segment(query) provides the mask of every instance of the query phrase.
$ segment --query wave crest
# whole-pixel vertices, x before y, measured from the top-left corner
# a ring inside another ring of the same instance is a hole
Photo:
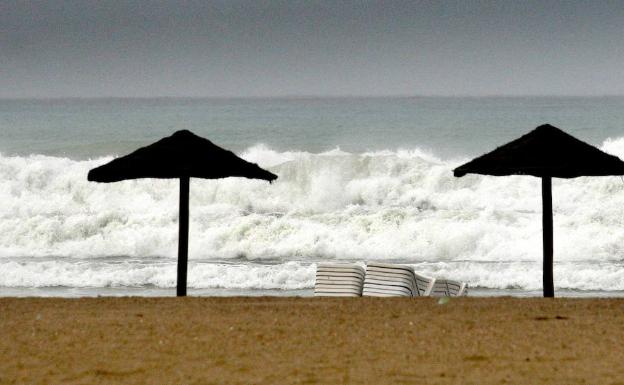
[[[191,183],[190,256],[191,260],[233,260],[244,258],[250,261],[310,262],[328,259],[355,260],[387,260],[416,263],[540,261],[541,257],[541,201],[539,179],[519,176],[501,178],[474,176],[455,178],[450,171],[461,162],[441,160],[418,149],[352,154],[336,149],[319,154],[293,151],[280,152],[259,144],[248,149],[241,156],[275,172],[280,178],[271,185],[265,182],[236,178],[213,181],[193,179]],[[147,261],[161,256],[174,261],[177,251],[177,229],[178,193],[177,181],[149,179],[108,184],[91,183],[86,181],[87,170],[108,161],[110,157],[85,161],[46,156],[10,157],[0,156],[0,256],[15,263],[15,258],[78,257],[90,263],[109,256],[125,255]],[[624,261],[624,182],[618,177],[554,180],[555,261]],[[606,140],[602,149],[624,157],[624,138]],[[19,264],[2,267],[18,275]]]

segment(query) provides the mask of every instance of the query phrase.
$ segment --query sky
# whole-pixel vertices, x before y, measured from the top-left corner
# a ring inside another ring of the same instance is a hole
[[[97,1],[93,0],[21,1],[0,0],[0,98],[109,97],[149,97],[172,96],[208,97],[433,95],[449,96],[526,95],[624,95],[624,5],[619,1],[348,1],[240,1],[236,0],[218,1]]]

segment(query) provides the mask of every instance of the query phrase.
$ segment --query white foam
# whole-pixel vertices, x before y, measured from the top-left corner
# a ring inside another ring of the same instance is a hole
[[[113,260],[57,259],[33,260],[0,260],[0,287],[20,288],[25,287],[144,287],[173,288],[176,284],[176,265],[174,261],[159,260],[155,261],[117,258]],[[275,264],[241,263],[227,263],[191,261],[188,271],[188,288],[201,289],[290,290],[310,289],[314,287],[316,263],[290,262]],[[517,289],[541,291],[541,263],[531,261],[509,262],[490,262],[460,261],[456,262],[426,262],[411,264],[422,275],[441,278],[451,278],[468,282],[470,286],[497,289]],[[555,289],[615,291],[624,291],[624,269],[621,263],[572,262],[556,262],[554,269]]]
[[[398,260],[414,263],[447,263],[465,261],[472,263],[466,271],[457,271],[489,287],[499,287],[483,271],[472,277],[470,268],[480,272],[484,261],[508,264],[518,261],[538,262],[542,259],[541,198],[539,179],[530,177],[484,177],[472,175],[456,179],[450,171],[460,163],[441,160],[418,149],[352,154],[336,149],[320,154],[292,151],[282,153],[260,145],[246,150],[242,156],[277,174],[280,178],[273,183],[236,178],[214,181],[193,179],[191,183],[190,260],[238,260],[307,263],[324,259],[361,260]],[[14,280],[37,286],[36,279],[22,276],[38,272],[21,270],[18,258],[47,258],[51,256],[81,258],[88,264],[113,256],[126,255],[139,261],[157,256],[174,262],[177,251],[178,184],[175,180],[141,180],[107,184],[90,183],[85,179],[89,169],[106,162],[111,158],[82,161],[47,156],[9,157],[0,155],[0,259],[5,258],[1,270],[5,285],[13,285]],[[555,261],[573,265],[600,261],[616,266],[624,259],[624,184],[619,176],[554,181],[553,193],[555,244]],[[532,271],[502,273],[502,286],[535,287]],[[579,281],[577,271],[570,267],[558,281],[569,281],[570,288],[592,287],[593,274],[589,269]],[[153,265],[149,278],[130,278],[122,282],[164,285],[165,279]],[[624,138],[606,140],[602,149],[624,157]],[[104,285],[109,281],[94,274],[89,278],[85,275],[75,283]],[[309,285],[309,278],[301,278],[301,283],[288,283],[287,288]],[[111,269],[110,277],[124,275]],[[618,284],[615,276],[609,284]],[[40,282],[55,283],[52,278]]]
[[[151,286],[162,288],[172,288],[176,286],[176,262],[148,262],[129,259],[121,261],[95,261],[68,259],[49,260],[41,261],[0,261],[0,270],[11,273],[0,275],[0,287],[128,287]],[[188,287],[197,289],[212,288],[245,289],[271,289],[294,290],[313,287],[314,281],[314,266],[291,262],[275,265],[202,263],[191,262],[188,269]]]

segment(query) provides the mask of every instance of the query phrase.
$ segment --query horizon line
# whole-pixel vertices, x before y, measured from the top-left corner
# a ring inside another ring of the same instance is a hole
[[[469,94],[458,94],[454,95],[446,94],[393,94],[381,95],[351,94],[326,95],[304,94],[299,95],[294,94],[290,95],[227,95],[217,96],[213,95],[199,96],[172,95],[142,96],[126,96],[118,95],[96,96],[26,96],[10,97],[0,96],[0,100],[5,101],[20,101],[31,100],[42,101],[65,100],[109,100],[118,99],[122,100],[129,99],[166,99],[227,100],[240,100],[269,99],[282,100],[286,99],[295,100],[299,99],[303,100],[308,99],[381,99],[438,98],[472,98],[476,99],[483,98],[597,98],[624,97],[624,94],[589,94],[585,95],[581,94],[485,94],[481,95]]]

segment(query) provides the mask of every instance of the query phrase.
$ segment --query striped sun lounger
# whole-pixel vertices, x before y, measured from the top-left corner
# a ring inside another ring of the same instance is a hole
[[[367,263],[363,294],[365,296],[389,297],[396,296],[410,297],[419,296],[425,296],[429,295],[434,284],[435,280],[416,274],[410,266],[394,264],[378,263]]]
[[[341,296],[352,297],[361,296],[365,274],[365,270],[360,265],[343,263],[317,263],[315,288],[314,291],[315,296]]]
[[[437,279],[434,284],[431,294],[433,296],[439,297],[450,296],[466,296],[468,291],[467,283],[452,280],[444,279]]]

